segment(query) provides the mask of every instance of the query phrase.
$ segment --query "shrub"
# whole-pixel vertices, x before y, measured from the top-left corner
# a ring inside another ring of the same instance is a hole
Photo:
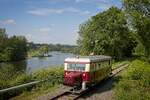
[[[118,82],[118,83],[115,84],[115,88],[114,88],[116,96],[116,99],[119,100],[150,100],[150,87],[149,89],[150,85],[150,64],[146,62],[138,60],[134,60],[136,61],[131,62],[131,64],[127,70],[122,73],[121,77]]]
[[[40,89],[44,90],[54,86],[55,85],[62,83],[63,77],[63,67],[55,67],[51,68],[51,67],[49,68],[41,69],[34,72],[30,74],[19,72],[18,72],[15,74],[8,70],[5,72],[6,69],[4,67],[4,69],[0,71],[0,76],[1,74],[0,79],[1,79],[0,82],[0,89],[8,88],[11,87],[22,84],[37,80],[45,80],[45,81],[38,84],[33,87],[33,86],[28,87],[20,88],[16,90],[9,91],[6,93],[1,93],[0,96],[0,100],[3,99],[9,99],[11,97],[23,92],[27,90],[33,90],[31,89],[38,90],[42,90]],[[12,75],[6,75],[10,73]]]

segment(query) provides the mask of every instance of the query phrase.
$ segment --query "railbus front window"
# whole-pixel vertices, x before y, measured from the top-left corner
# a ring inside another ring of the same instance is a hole
[[[81,71],[85,71],[86,64],[82,64],[72,63],[73,64],[68,64],[68,65],[67,69],[70,70]]]

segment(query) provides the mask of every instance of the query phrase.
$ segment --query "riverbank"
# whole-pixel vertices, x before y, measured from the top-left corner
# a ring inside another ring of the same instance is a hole
[[[15,69],[11,71],[14,72],[16,71],[14,70],[26,71],[24,72],[30,73],[30,72],[45,68],[47,68],[51,66],[53,67],[54,66],[58,66],[63,65],[64,61],[65,58],[69,57],[73,57],[75,55],[70,53],[64,53],[58,52],[54,51],[56,52],[50,52],[49,54],[53,56],[49,57],[34,57],[26,59],[27,60],[12,62],[6,62],[0,63],[0,67],[1,65],[0,69],[1,71],[1,68],[6,66],[6,67],[8,66],[13,67],[9,69]]]

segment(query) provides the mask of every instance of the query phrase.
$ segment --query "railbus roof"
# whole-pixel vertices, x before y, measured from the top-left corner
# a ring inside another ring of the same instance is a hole
[[[65,59],[65,63],[72,63],[70,62],[75,63],[86,63],[97,62],[110,60],[113,59],[109,56],[99,55],[96,55],[92,56],[84,56],[70,57]]]

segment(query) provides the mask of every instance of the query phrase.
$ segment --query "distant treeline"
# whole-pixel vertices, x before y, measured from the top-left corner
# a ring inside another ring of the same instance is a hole
[[[53,44],[40,44],[31,42],[27,42],[26,38],[23,36],[14,36],[8,37],[7,33],[6,35],[6,30],[2,28],[0,28],[0,62],[13,61],[17,61],[25,59],[26,57],[39,56],[44,56],[44,55],[49,53],[47,52],[54,51],[59,51],[63,52],[76,53],[77,51],[76,46],[69,45]]]
[[[40,49],[41,53],[44,52],[46,53],[52,51],[58,51],[72,53],[77,53],[77,46],[72,45],[68,45],[56,44],[43,44],[45,43],[41,44],[31,42],[27,44],[28,50],[29,51],[34,51],[32,50],[36,51],[34,50],[39,51]]]
[[[0,28],[0,62],[11,61],[16,61],[25,59],[27,55],[27,45],[26,47],[27,42],[26,38],[22,36],[16,36],[8,37],[6,33],[5,29]]]

